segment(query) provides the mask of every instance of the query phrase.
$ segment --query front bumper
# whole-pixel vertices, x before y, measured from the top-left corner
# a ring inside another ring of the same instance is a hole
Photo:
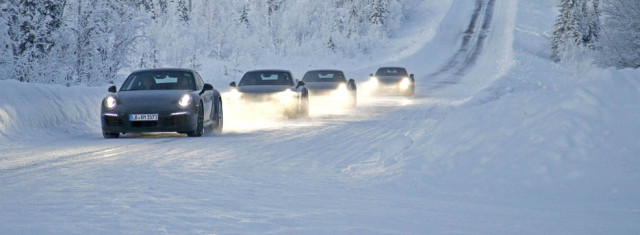
[[[188,132],[193,131],[197,128],[198,114],[196,110],[180,110],[180,109],[160,111],[146,110],[133,111],[127,110],[120,110],[108,111],[103,109],[101,116],[102,130],[106,133],[131,133],[154,132]],[[130,114],[158,114],[158,121],[130,121]]]
[[[299,96],[282,97],[277,94],[262,94],[258,95],[252,94],[244,94],[244,93],[240,96],[235,98],[231,103],[232,104],[244,106],[252,108],[261,109],[261,108],[276,109],[285,114],[293,112],[297,112],[299,108]]]
[[[309,96],[313,99],[320,99],[337,104],[343,103],[348,104],[352,102],[356,97],[356,92],[351,90],[328,89],[309,89]]]
[[[408,92],[412,89],[414,85],[413,82],[409,83],[406,87],[403,87],[402,82],[402,80],[382,81],[383,80],[379,81],[378,81],[377,85],[375,88],[378,93],[383,94],[403,94]]]

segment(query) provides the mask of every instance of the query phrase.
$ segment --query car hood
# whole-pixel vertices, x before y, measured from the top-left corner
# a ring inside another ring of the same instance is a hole
[[[306,82],[305,85],[306,88],[312,91],[332,90],[334,90],[338,88],[341,84],[345,84],[342,82]]]
[[[384,84],[395,83],[399,82],[406,77],[404,76],[377,76],[378,81]]]
[[[176,103],[182,95],[191,92],[187,90],[139,90],[137,91],[124,91],[118,93],[118,99],[122,104],[127,105],[138,105],[161,104],[167,104]]]
[[[400,80],[408,76],[377,76],[378,79],[383,80]]]
[[[282,92],[286,90],[291,88],[291,86],[285,85],[248,85],[246,86],[239,86],[238,85],[237,90],[242,93],[257,94],[262,94],[275,93]]]

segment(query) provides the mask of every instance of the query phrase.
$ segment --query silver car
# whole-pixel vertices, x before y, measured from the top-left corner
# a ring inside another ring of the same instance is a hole
[[[378,92],[381,93],[388,93],[399,94],[407,96],[413,96],[415,93],[415,80],[413,74],[408,74],[406,69],[401,67],[380,67],[375,74],[370,74],[370,81],[375,85]]]
[[[233,82],[229,85],[232,87],[231,93],[233,99],[237,99],[245,102],[258,104],[265,103],[282,107],[283,114],[289,118],[304,117],[309,116],[309,93],[304,82],[295,80],[291,72],[284,70],[256,70],[245,73],[239,83]]]
[[[337,70],[313,70],[307,72],[302,79],[310,93],[312,98],[315,97],[326,97],[330,98],[334,101],[336,106],[344,106],[354,108],[357,106],[357,88],[354,80],[352,79],[347,80],[343,71]]]

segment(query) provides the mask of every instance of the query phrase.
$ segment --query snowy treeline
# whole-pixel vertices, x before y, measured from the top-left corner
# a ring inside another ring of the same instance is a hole
[[[552,57],[556,62],[576,60],[584,60],[584,56],[591,55],[596,63],[602,66],[614,66],[620,68],[630,67],[635,68],[640,67],[640,1],[636,0],[561,0],[559,7],[561,12],[557,19],[554,32],[551,40],[552,48]]]
[[[418,0],[244,0],[237,1],[209,0],[0,0],[0,71],[3,79],[17,79],[21,81],[70,84],[98,84],[115,80],[121,70],[170,66],[200,68],[205,61],[216,60],[233,70],[242,64],[255,64],[274,58],[299,58],[303,56],[323,57],[328,56],[352,58],[358,55],[367,54],[384,45],[402,25],[406,11],[422,1]]]
[[[609,3],[604,6],[605,15],[603,18],[603,28],[600,46],[602,51],[600,59],[600,63],[607,66],[614,66],[620,68],[640,68],[640,1],[636,0],[608,0]]]
[[[0,64],[0,72],[4,75],[3,79],[16,79],[26,82],[35,82],[73,84],[83,83],[88,84],[113,80],[119,70],[127,66],[128,58],[136,47],[135,43],[144,25],[144,14],[136,10],[137,1],[105,0],[76,0],[72,1],[50,0],[0,0],[0,8],[2,12],[0,19],[0,53],[2,57]]]

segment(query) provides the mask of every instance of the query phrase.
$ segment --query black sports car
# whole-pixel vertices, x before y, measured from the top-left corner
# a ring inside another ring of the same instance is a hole
[[[378,91],[383,92],[391,93],[400,94],[408,96],[413,96],[415,93],[415,80],[413,74],[408,74],[406,69],[401,67],[380,67],[375,74],[370,74],[370,80],[376,87]]]
[[[112,93],[103,99],[101,113],[102,130],[104,138],[116,138],[125,133],[156,132],[172,132],[185,133],[191,137],[198,137],[203,134],[205,126],[209,126],[214,133],[221,133],[223,126],[223,114],[221,94],[209,84],[205,84],[198,73],[189,69],[151,69],[133,72],[125,81],[118,92],[116,86],[111,86],[108,91]]]
[[[233,82],[229,85],[233,88],[231,89],[232,98],[246,102],[253,103],[267,103],[275,106],[281,108],[284,115],[290,118],[305,116],[309,116],[309,94],[304,82],[300,81],[296,82],[291,72],[284,70],[258,70],[245,73],[239,83]]]
[[[357,107],[357,88],[354,80],[350,78],[348,82],[342,70],[314,70],[312,71],[308,71],[304,76],[302,81],[304,82],[312,97],[317,96],[321,96],[330,98],[335,101],[334,105],[346,105],[353,108]]]

